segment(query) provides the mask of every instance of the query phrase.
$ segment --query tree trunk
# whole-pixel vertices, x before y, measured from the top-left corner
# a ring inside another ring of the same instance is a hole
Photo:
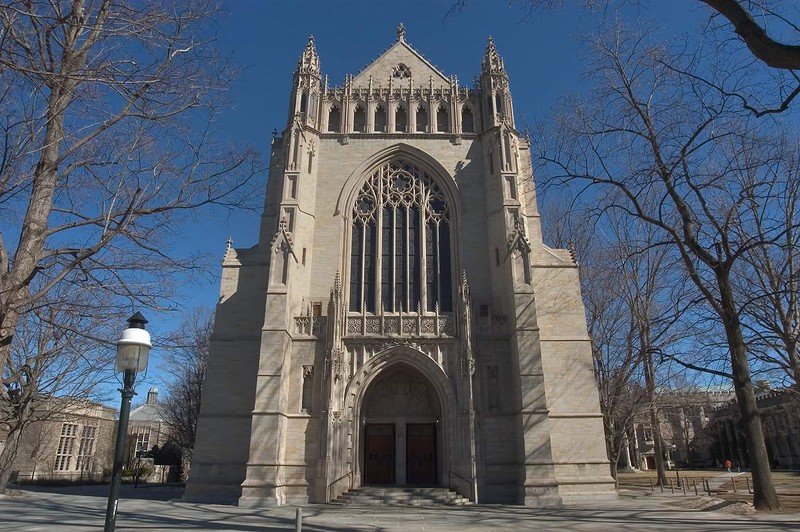
[[[6,493],[7,489],[7,484],[11,476],[13,464],[18,452],[20,439],[23,431],[17,426],[12,425],[11,429],[7,436],[5,446],[0,454],[0,494]]]
[[[720,294],[721,317],[725,328],[731,359],[733,382],[741,417],[741,427],[744,433],[753,481],[754,507],[759,510],[775,510],[781,507],[772,479],[768,455],[763,435],[762,426],[750,373],[746,346],[743,338],[740,321],[734,304],[732,287],[727,271],[717,271],[717,278]]]
[[[656,405],[655,381],[655,377],[652,359],[652,353],[648,352],[644,356],[645,381],[647,392],[648,405],[651,427],[651,431],[653,436],[654,456],[657,472],[657,482],[659,486],[664,486],[667,484],[666,471],[663,458],[663,444]]]
[[[58,181],[58,164],[62,145],[64,141],[64,123],[66,110],[72,100],[78,77],[71,75],[85,65],[85,56],[69,48],[78,33],[68,35],[62,60],[60,74],[47,83],[50,94],[48,100],[47,117],[42,148],[34,172],[30,195],[17,246],[9,269],[0,276],[0,288],[3,294],[0,304],[0,376],[6,367],[14,333],[18,324],[21,303],[30,295],[29,287],[39,269],[39,261],[44,250],[49,220],[53,206],[53,201]]]

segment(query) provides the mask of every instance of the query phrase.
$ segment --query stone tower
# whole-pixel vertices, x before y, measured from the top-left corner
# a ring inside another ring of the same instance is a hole
[[[508,73],[490,37],[475,87],[460,86],[456,78],[444,75],[406,42],[402,24],[393,45],[357,75],[347,76],[341,87],[330,87],[322,75],[313,37],[309,38],[294,75],[286,129],[272,142],[270,170],[259,241],[252,249],[226,249],[211,355],[186,499],[260,505],[327,501],[352,487],[372,484],[445,485],[476,501],[544,505],[578,498],[615,496],[605,449],[603,428],[576,266],[568,251],[548,248],[542,241],[528,142],[516,129]]]

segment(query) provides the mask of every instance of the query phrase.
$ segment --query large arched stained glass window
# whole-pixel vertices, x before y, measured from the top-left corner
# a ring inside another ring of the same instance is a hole
[[[350,311],[375,313],[377,308],[387,312],[415,312],[420,308],[431,312],[437,305],[442,312],[452,311],[451,237],[450,232],[451,218],[450,209],[440,188],[422,169],[406,161],[394,160],[378,168],[363,185],[355,201],[353,216],[350,268]]]

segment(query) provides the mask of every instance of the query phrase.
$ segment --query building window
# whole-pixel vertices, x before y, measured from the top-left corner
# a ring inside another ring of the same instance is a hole
[[[375,119],[374,130],[377,132],[386,132],[387,116],[384,106],[378,105],[375,111]]]
[[[300,113],[306,114],[308,107],[308,95],[305,91],[301,94],[300,107]]]
[[[77,462],[77,469],[80,471],[89,471],[91,468],[91,462],[93,458],[95,450],[97,427],[93,426],[84,426],[81,433]]]
[[[653,440],[653,434],[651,426],[648,424],[644,424],[642,427],[643,434],[643,438],[646,443],[648,443],[652,444]]]
[[[437,132],[448,132],[450,128],[449,127],[449,117],[446,107],[442,106],[438,108],[437,115]]]
[[[401,105],[397,110],[395,116],[395,132],[405,132],[407,129],[407,124],[408,118],[406,110]]]
[[[423,170],[406,161],[394,160],[380,167],[364,184],[356,200],[353,213],[349,306],[352,312],[374,312],[377,307],[388,312],[413,312],[419,309],[452,311],[452,285],[450,227],[450,210],[439,187]]]
[[[364,110],[361,106],[357,106],[354,113],[354,117],[353,130],[356,132],[365,132],[366,126],[366,114]]]
[[[411,77],[411,73],[409,68],[405,64],[401,63],[394,67],[392,75],[394,78],[398,78],[402,79]]]
[[[57,471],[67,471],[71,469],[71,463],[77,431],[78,424],[68,423],[63,423],[62,429],[58,445],[54,469]]]
[[[141,432],[136,434],[136,442],[135,451],[138,455],[138,453],[145,452],[149,450],[150,435],[149,430],[145,432]]]
[[[328,126],[327,128],[328,132],[340,132],[341,116],[341,112],[338,107],[333,106],[330,111],[328,118]]]
[[[462,132],[467,133],[473,133],[475,130],[474,120],[474,116],[470,108],[464,107],[462,111]]]
[[[428,115],[427,111],[424,107],[420,106],[417,110],[416,115],[416,132],[428,132]]]
[[[503,112],[503,101],[501,93],[500,94],[499,92],[495,94],[495,110],[498,114]]]

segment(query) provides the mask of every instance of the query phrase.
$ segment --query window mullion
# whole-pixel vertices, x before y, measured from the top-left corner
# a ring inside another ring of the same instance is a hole
[[[419,235],[420,241],[419,248],[420,258],[419,256],[420,272],[420,304],[427,310],[428,299],[427,298],[427,278],[429,274],[427,270],[427,222],[424,207],[421,206],[420,211],[420,228]]]
[[[366,294],[365,290],[366,286],[366,257],[365,255],[367,246],[366,239],[366,232],[367,222],[361,224],[361,239],[360,262],[361,269],[360,282],[360,295],[361,299],[360,303],[359,310],[362,313],[366,312],[365,302]]]
[[[437,303],[441,306],[441,270],[440,266],[441,252],[441,244],[440,225],[438,219],[435,224],[435,245],[434,249],[436,274],[436,297],[435,304]]]
[[[391,274],[392,278],[392,299],[391,303],[392,307],[392,312],[397,312],[397,245],[398,247],[397,238],[397,209],[392,207],[392,270]]]
[[[409,288],[410,282],[409,273],[411,261],[409,259],[409,251],[411,239],[409,238],[408,233],[411,230],[409,220],[409,212],[410,210],[406,204],[406,208],[400,214],[405,218],[404,235],[403,255],[402,259],[403,263],[403,299],[406,308],[409,312],[413,312],[418,309],[411,308],[411,298],[409,294]]]
[[[376,231],[375,239],[376,239],[374,252],[375,256],[375,280],[374,278],[375,288],[376,314],[381,311],[383,305],[382,292],[382,277],[381,279],[383,256],[383,246],[382,242],[383,238],[383,227],[382,223],[383,215],[383,210],[379,200],[376,204],[375,215],[376,222],[375,233]]]

